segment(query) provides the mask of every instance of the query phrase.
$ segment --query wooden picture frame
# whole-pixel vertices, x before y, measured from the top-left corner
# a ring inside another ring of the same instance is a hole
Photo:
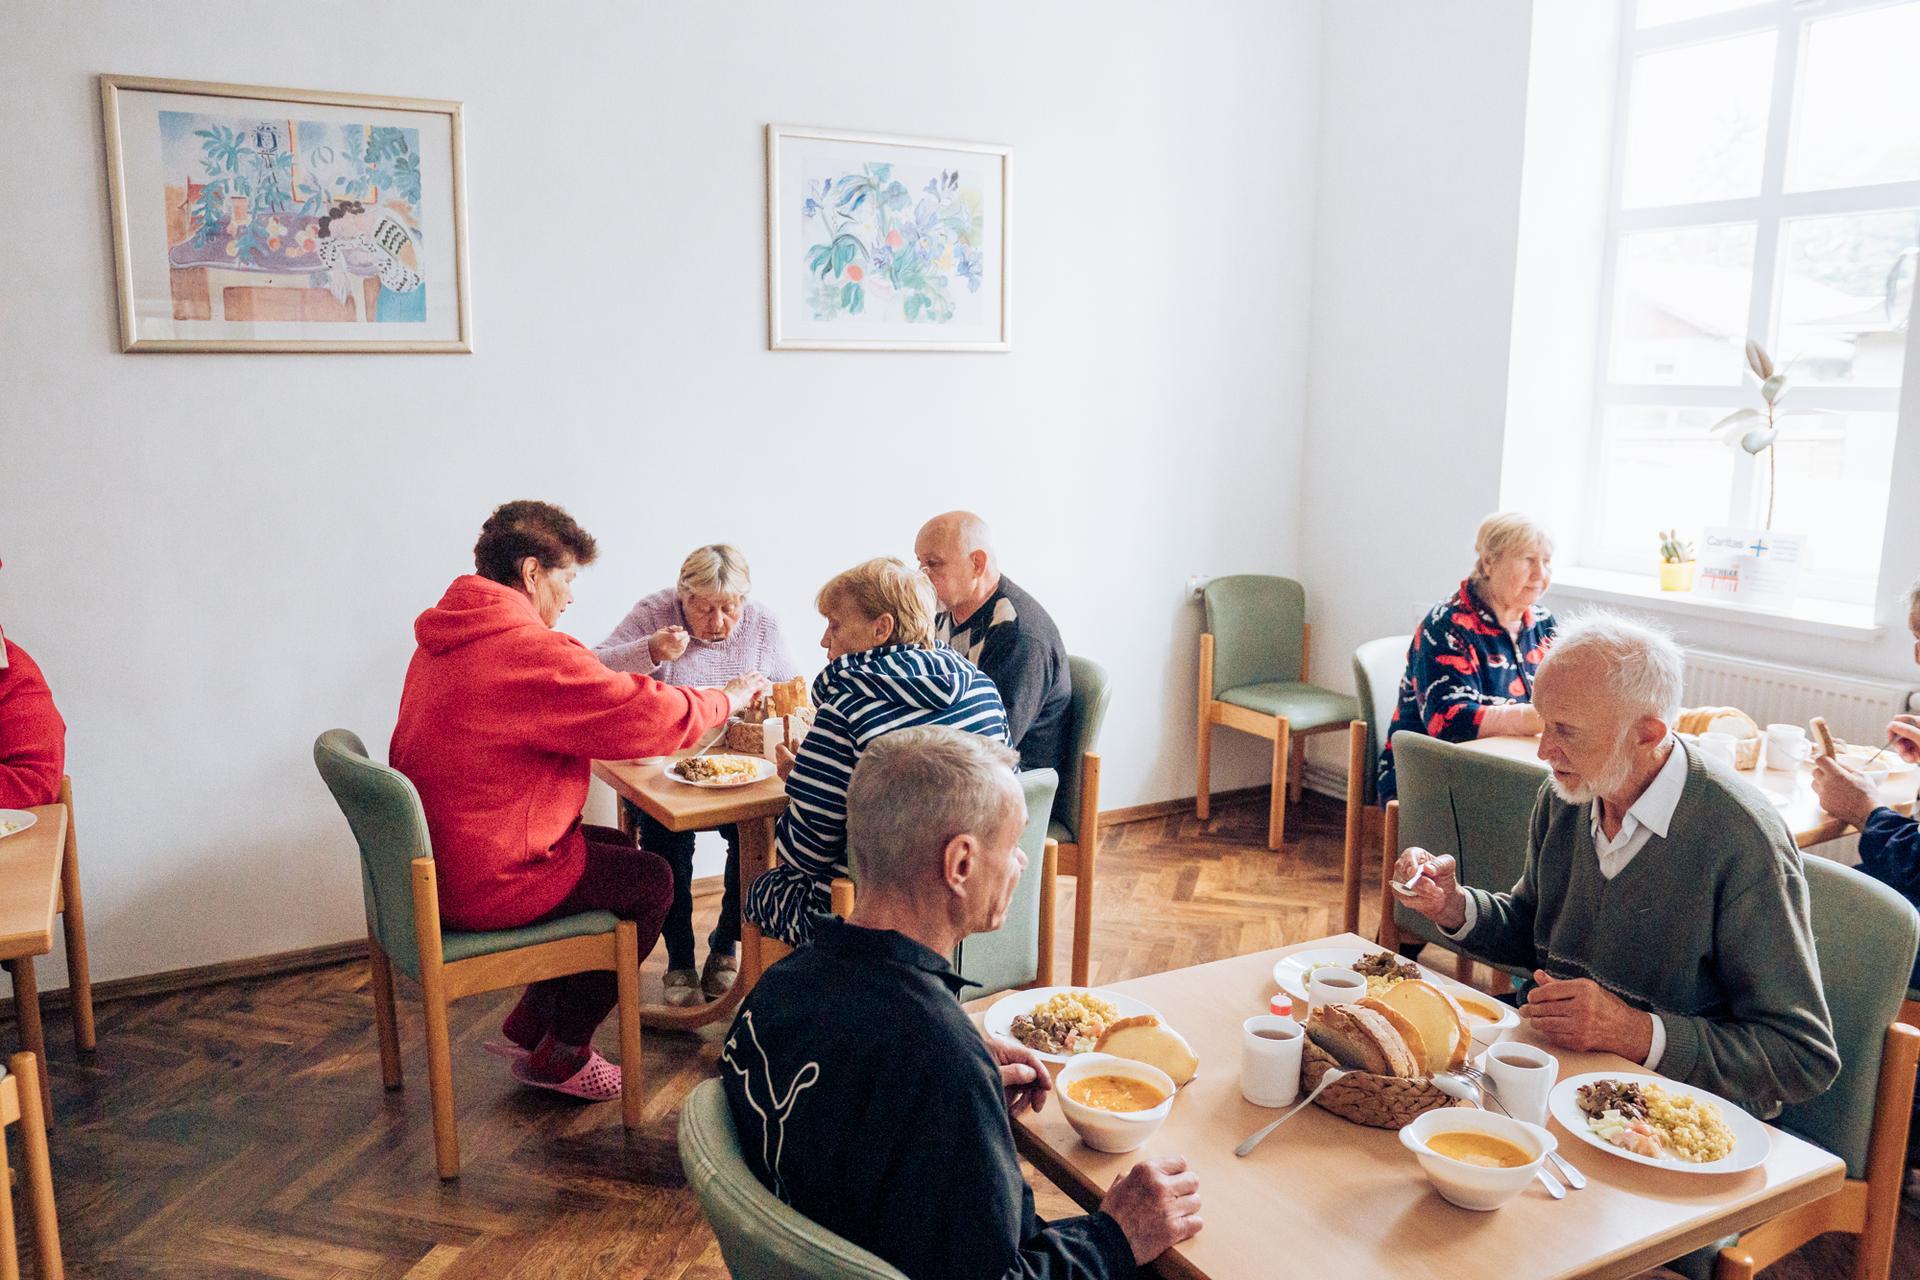
[[[472,352],[464,179],[463,106],[460,102],[104,74],[99,77],[122,352]]]
[[[771,124],[766,132],[769,349],[952,352],[1003,352],[1012,349],[1012,148],[1004,145]]]

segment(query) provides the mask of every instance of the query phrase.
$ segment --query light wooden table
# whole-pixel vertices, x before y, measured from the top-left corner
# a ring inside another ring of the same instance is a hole
[[[775,776],[746,786],[731,788],[700,788],[672,780],[663,774],[667,764],[692,752],[683,752],[675,756],[627,761],[594,761],[592,773],[671,832],[701,831],[735,823],[740,831],[739,894],[743,908],[752,882],[773,864],[773,822],[788,806],[784,780]],[[709,1003],[683,1008],[650,1004],[641,1007],[644,1026],[691,1028],[728,1018],[759,976],[761,953],[758,926],[742,919],[739,976],[727,996]]]
[[[1277,1275],[1361,1277],[1626,1277],[1839,1190],[1845,1175],[1840,1159],[1776,1129],[1764,1165],[1739,1175],[1692,1175],[1640,1166],[1590,1148],[1550,1121],[1562,1153],[1586,1175],[1590,1185],[1553,1202],[1537,1184],[1497,1212],[1459,1210],[1440,1198],[1394,1132],[1360,1127],[1311,1106],[1244,1159],[1232,1155],[1241,1140],[1281,1113],[1245,1103],[1238,1090],[1241,1023],[1268,1008],[1274,960],[1293,950],[1325,946],[1375,947],[1355,934],[1341,935],[1121,983],[1109,987],[1155,1006],[1190,1041],[1201,1060],[1200,1074],[1180,1093],[1163,1128],[1139,1151],[1118,1155],[1098,1153],[1082,1144],[1055,1104],[1013,1122],[1018,1145],[1037,1168],[1091,1211],[1110,1184],[1141,1158],[1183,1155],[1199,1177],[1204,1230],[1159,1260],[1162,1275],[1229,1280]],[[1611,1055],[1555,1052],[1563,1078],[1595,1069],[1647,1075],[1643,1068]]]
[[[37,817],[34,826],[0,840],[0,959],[11,976],[22,1048],[34,1055],[39,1077],[39,1092],[48,1125],[52,1122],[43,1027],[38,1002],[34,957],[47,954],[51,949],[65,856],[68,814],[66,807],[57,803],[27,810]]]
[[[1799,847],[1803,849],[1853,833],[1858,829],[1825,812],[1811,788],[1811,763],[1802,763],[1789,772],[1764,768],[1740,771],[1740,776],[1774,798]],[[1492,737],[1455,744],[1467,750],[1530,763],[1547,772],[1547,764],[1538,758],[1539,737]],[[1889,775],[1879,789],[1880,803],[1902,814],[1912,814],[1920,784],[1920,770],[1907,770]]]

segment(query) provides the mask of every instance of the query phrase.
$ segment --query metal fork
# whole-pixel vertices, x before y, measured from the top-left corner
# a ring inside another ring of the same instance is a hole
[[[1470,1080],[1480,1087],[1485,1097],[1493,1102],[1502,1112],[1511,1118],[1511,1113],[1498,1096],[1497,1087],[1492,1077],[1483,1070],[1469,1064],[1460,1068],[1456,1073]],[[1569,1185],[1574,1189],[1584,1189],[1588,1183],[1579,1170],[1561,1156],[1557,1150],[1549,1153],[1549,1159]]]

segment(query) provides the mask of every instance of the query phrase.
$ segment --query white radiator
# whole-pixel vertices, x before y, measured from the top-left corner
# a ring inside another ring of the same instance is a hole
[[[1884,726],[1894,715],[1907,711],[1913,685],[1839,675],[1691,650],[1687,652],[1683,699],[1687,706],[1734,706],[1744,711],[1763,727],[1770,723],[1793,723],[1805,727],[1812,715],[1824,716],[1834,734],[1851,742],[1879,744],[1884,741]]]

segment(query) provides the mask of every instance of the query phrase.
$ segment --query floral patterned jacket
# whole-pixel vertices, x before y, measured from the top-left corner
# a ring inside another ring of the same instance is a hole
[[[1488,707],[1531,702],[1533,679],[1558,627],[1552,613],[1537,605],[1530,608],[1516,641],[1467,581],[1463,581],[1455,594],[1433,608],[1413,635],[1393,719],[1382,739],[1377,781],[1380,803],[1395,797],[1397,791],[1390,735],[1404,729],[1456,743],[1476,738]]]

